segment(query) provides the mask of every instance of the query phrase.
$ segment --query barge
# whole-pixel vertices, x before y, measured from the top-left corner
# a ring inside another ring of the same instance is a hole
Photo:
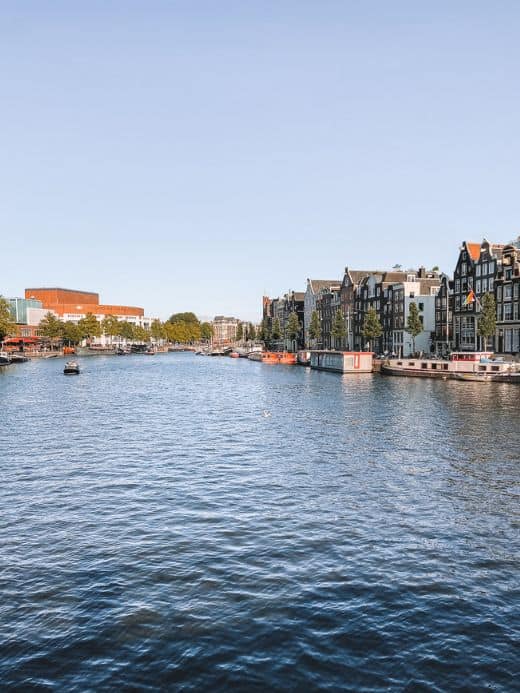
[[[450,355],[449,360],[413,358],[401,359],[387,359],[381,366],[381,373],[387,375],[409,377],[420,377],[457,380],[459,381],[520,383],[520,371],[518,367],[511,363],[493,357],[492,352],[455,352]]]

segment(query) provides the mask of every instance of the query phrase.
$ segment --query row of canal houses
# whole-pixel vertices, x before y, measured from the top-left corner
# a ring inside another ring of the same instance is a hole
[[[368,308],[375,309],[382,327],[382,335],[372,343],[373,350],[379,353],[387,352],[408,357],[413,351],[412,337],[406,329],[411,303],[416,303],[424,330],[415,338],[415,352],[445,354],[451,351],[475,351],[482,346],[477,332],[484,294],[493,293],[496,305],[497,329],[494,338],[489,340],[488,347],[499,353],[517,355],[520,351],[520,238],[510,244],[495,244],[484,239],[482,243],[462,242],[452,278],[434,269],[401,270],[398,266],[389,271],[345,269],[342,279],[330,280],[307,279],[306,292],[290,292],[278,298],[263,297],[264,324],[271,327],[277,319],[281,328],[282,338],[272,346],[276,348],[313,348],[361,351],[369,347],[362,331]],[[301,326],[297,340],[287,338],[287,323],[291,312],[297,313]],[[316,310],[322,334],[318,340],[310,339],[309,332],[312,316]],[[338,309],[343,317],[344,337],[334,338],[333,324]]]

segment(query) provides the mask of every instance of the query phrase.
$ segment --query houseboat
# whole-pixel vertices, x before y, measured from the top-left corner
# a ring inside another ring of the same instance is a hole
[[[312,350],[310,353],[310,365],[312,369],[329,371],[343,373],[370,373],[373,369],[373,356],[372,352],[351,352],[320,350]]]
[[[260,361],[263,363],[271,364],[294,365],[297,363],[296,354],[288,352],[282,352],[265,351],[261,352],[254,352],[248,355],[249,360]]]
[[[520,371],[517,365],[493,357],[493,352],[453,352],[447,360],[414,358],[400,359],[390,359],[381,364],[381,372],[386,375],[434,378],[482,382],[499,382],[520,383]]]

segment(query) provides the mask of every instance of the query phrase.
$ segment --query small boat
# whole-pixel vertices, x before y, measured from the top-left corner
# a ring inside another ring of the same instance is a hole
[[[232,358],[236,358],[234,359],[240,358],[240,354],[237,352],[234,351],[229,354],[229,356]]]
[[[9,355],[5,352],[0,352],[0,367],[9,365],[11,363],[11,359]]]
[[[29,361],[29,358],[23,355],[19,354],[11,354],[10,356],[10,360],[12,364],[19,363],[24,363]]]
[[[64,374],[67,375],[79,375],[80,371],[79,364],[75,361],[68,361],[65,365],[64,370]]]

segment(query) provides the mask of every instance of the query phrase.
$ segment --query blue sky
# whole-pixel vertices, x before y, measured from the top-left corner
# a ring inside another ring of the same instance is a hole
[[[176,311],[191,310],[206,316],[222,313],[258,320],[263,291],[275,296],[290,289],[304,290],[306,278],[340,278],[345,265],[359,268],[436,265],[451,273],[462,239],[506,242],[520,235],[519,134],[520,2],[314,1],[230,1],[1,2],[0,6],[1,144],[0,193],[0,293],[19,296],[26,286],[60,286],[98,291],[105,302],[136,304],[163,318]]]

